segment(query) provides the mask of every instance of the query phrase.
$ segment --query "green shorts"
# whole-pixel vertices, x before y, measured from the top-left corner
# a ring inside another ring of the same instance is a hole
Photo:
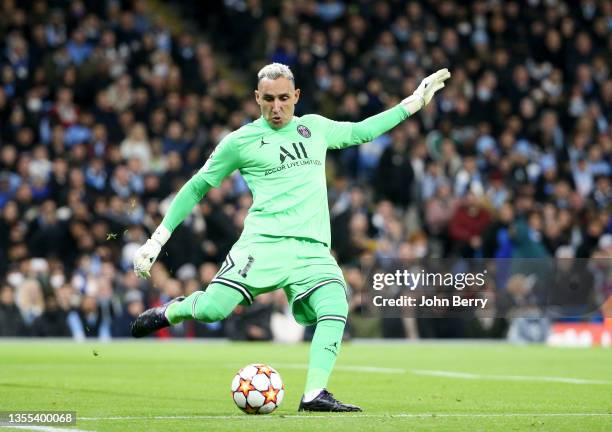
[[[257,295],[282,288],[285,292],[297,323],[305,325],[315,324],[316,320],[315,313],[304,300],[317,289],[334,286],[347,290],[342,273],[336,261],[325,244],[305,238],[279,237],[260,235],[242,236],[233,246],[212,282],[221,284],[241,292],[244,298],[241,304],[250,306]]]

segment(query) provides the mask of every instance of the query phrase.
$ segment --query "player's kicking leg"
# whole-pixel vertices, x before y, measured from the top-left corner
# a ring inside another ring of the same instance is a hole
[[[327,391],[326,387],[340,349],[348,312],[348,307],[344,287],[337,282],[333,282],[317,289],[305,299],[311,309],[315,311],[317,318],[317,326],[311,344],[309,366],[305,391],[299,405],[298,411],[333,412],[357,412],[362,410],[357,406],[344,403],[334,398],[332,394]]]
[[[138,338],[143,337],[163,328],[180,323],[185,320],[194,319],[204,322],[215,322],[225,319],[244,298],[241,293],[223,285],[213,283],[204,291],[197,291],[187,297],[178,297],[161,306],[149,309],[140,314],[132,324],[131,329],[132,336]]]

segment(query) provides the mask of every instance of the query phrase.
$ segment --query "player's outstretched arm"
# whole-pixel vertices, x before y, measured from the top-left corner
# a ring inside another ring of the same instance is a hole
[[[391,129],[408,117],[414,114],[430,103],[435,93],[444,87],[444,83],[450,76],[448,69],[444,68],[430,75],[423,80],[413,94],[404,100],[397,106],[384,112],[378,114],[353,125],[351,140],[355,143],[361,143],[370,141]]]
[[[431,101],[435,93],[444,87],[444,82],[450,77],[450,73],[446,68],[437,71],[423,80],[413,94],[394,107],[357,123],[345,122],[335,122],[327,120],[328,124],[327,135],[329,148],[343,148],[371,141],[396,126],[408,117],[416,113]]]
[[[136,252],[133,263],[135,272],[139,278],[146,278],[150,277],[150,270],[157,258],[163,246],[169,239],[173,230],[190,214],[194,206],[201,200],[211,187],[202,177],[199,172],[187,182],[179,191],[172,201],[164,218],[153,234]]]
[[[168,210],[161,223],[147,242],[137,250],[134,259],[134,271],[141,278],[150,278],[150,270],[157,258],[163,246],[169,239],[173,231],[191,212],[194,207],[212,187],[218,187],[223,179],[239,167],[241,162],[233,135],[229,134],[219,143],[204,165],[179,191],[172,201]]]

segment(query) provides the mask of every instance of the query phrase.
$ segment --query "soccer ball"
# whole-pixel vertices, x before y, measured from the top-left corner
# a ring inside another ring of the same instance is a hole
[[[232,381],[231,388],[231,394],[234,401],[241,410],[248,414],[268,414],[274,411],[282,402],[284,395],[284,385],[280,375],[276,370],[269,366],[262,364],[251,364],[239,370]]]

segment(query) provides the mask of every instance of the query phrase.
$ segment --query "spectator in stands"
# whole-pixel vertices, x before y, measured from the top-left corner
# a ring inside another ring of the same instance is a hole
[[[453,246],[461,256],[468,257],[473,257],[481,253],[483,243],[482,236],[491,221],[491,216],[489,211],[483,207],[478,196],[474,191],[469,191],[463,201],[457,207],[449,223],[449,236]]]
[[[13,287],[8,284],[3,284],[0,289],[0,336],[5,337],[26,336],[28,335],[28,331],[19,309],[15,302]]]
[[[44,312],[32,323],[32,336],[41,337],[68,337],[71,335],[67,321],[67,313],[59,306],[55,295],[51,294],[45,298],[45,307]]]

